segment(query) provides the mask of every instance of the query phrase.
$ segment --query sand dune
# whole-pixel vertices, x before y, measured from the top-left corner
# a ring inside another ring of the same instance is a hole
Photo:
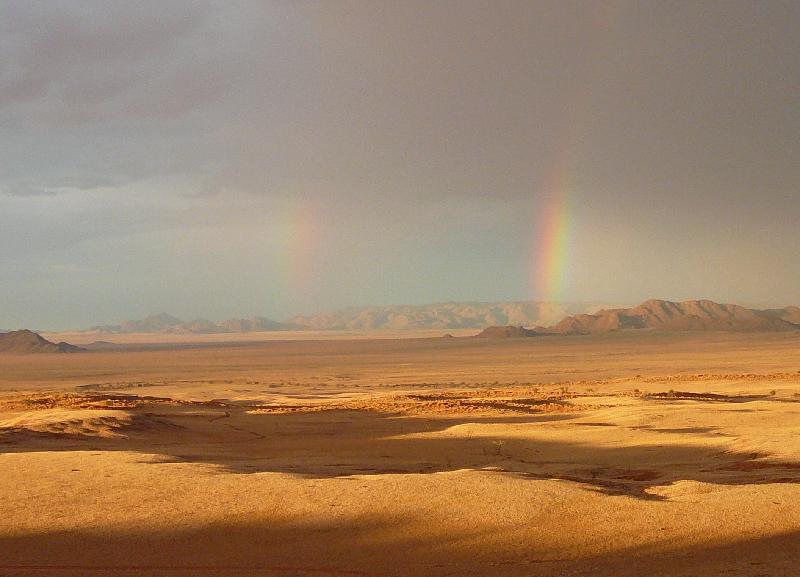
[[[7,442],[20,436],[31,435],[39,437],[49,435],[55,438],[66,436],[108,437],[117,435],[122,430],[129,429],[134,426],[134,422],[143,420],[130,413],[118,411],[84,410],[66,410],[60,409],[21,413],[7,419],[0,421],[0,430]]]

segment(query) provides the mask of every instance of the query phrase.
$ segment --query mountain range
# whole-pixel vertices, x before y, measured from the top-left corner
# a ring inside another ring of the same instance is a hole
[[[282,322],[260,317],[245,319],[231,319],[220,322],[198,319],[187,322],[166,313],[152,315],[140,320],[129,320],[116,325],[93,326],[86,332],[107,333],[137,333],[210,334],[292,330],[369,330],[482,328],[493,325],[524,325],[529,326],[554,323],[568,315],[593,312],[602,308],[600,303],[552,303],[528,301],[486,303],[476,302],[423,305],[402,305],[346,308],[336,311],[306,316],[296,316]]]
[[[627,330],[696,331],[761,332],[792,331],[800,330],[800,308],[794,306],[774,309],[752,309],[732,304],[721,304],[708,300],[697,300],[678,302],[662,300],[649,300],[635,307],[606,309],[590,314],[580,314],[568,316],[552,326],[537,326],[520,334],[508,329],[516,327],[490,327],[483,331],[480,336],[491,337],[532,336],[554,334],[588,334]]]
[[[595,312],[604,306],[598,303],[555,303],[531,301],[485,303],[481,302],[456,302],[425,305],[402,305],[349,308],[330,313],[307,316],[297,316],[286,321],[291,325],[306,329],[323,330],[363,330],[416,328],[437,329],[482,328],[493,325],[518,325],[529,326],[554,323],[567,315]]]
[[[660,300],[649,300],[633,308],[610,309],[599,311],[594,314],[580,314],[567,317],[552,327],[553,332],[573,334],[604,332],[628,329],[652,329],[668,331],[734,331],[738,332],[789,331],[800,329],[800,307],[790,307],[775,309],[752,309],[733,304],[721,304],[708,300],[699,300],[679,302]]]
[[[93,327],[86,332],[114,334],[121,333],[219,334],[295,330],[365,330],[432,329],[483,329],[489,327],[526,327],[535,334],[584,334],[634,329],[649,329],[669,331],[731,331],[744,332],[797,330],[800,326],[800,308],[792,306],[783,308],[755,309],[733,304],[721,304],[706,299],[677,302],[662,300],[648,300],[637,306],[628,308],[607,308],[595,303],[553,303],[528,301],[484,303],[476,302],[360,307],[307,316],[296,316],[282,322],[262,317],[239,318],[218,322],[201,319],[188,321],[163,313],[136,320],[125,321],[119,324]],[[504,332],[495,328],[496,337]]]
[[[103,325],[90,328],[85,332],[92,332],[112,334],[143,333],[192,334],[214,334],[289,330],[296,328],[288,324],[261,317],[255,317],[247,319],[231,319],[217,323],[204,319],[196,319],[188,322],[163,312],[140,320],[128,320],[116,325]]]
[[[780,308],[754,309],[732,304],[722,304],[707,300],[682,301],[648,300],[637,306],[628,308],[611,308],[563,316],[559,322],[546,326],[535,322],[554,317],[563,311],[592,305],[559,305],[531,302],[493,303],[452,303],[424,306],[401,306],[357,308],[308,317],[295,317],[283,323],[260,317],[233,319],[216,323],[202,319],[186,322],[165,313],[119,324],[94,327],[86,332],[105,333],[234,333],[285,330],[329,330],[340,329],[361,330],[415,328],[484,328],[477,336],[485,338],[503,338],[591,334],[618,331],[654,330],[671,332],[684,331],[773,332],[800,331],[800,308],[795,306]],[[0,333],[0,352],[13,354],[78,352],[84,349],[63,342],[53,343],[29,329]]]

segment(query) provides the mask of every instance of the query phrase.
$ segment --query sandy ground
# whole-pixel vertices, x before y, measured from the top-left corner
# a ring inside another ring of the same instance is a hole
[[[647,335],[482,341],[477,339],[333,340],[250,343],[0,358],[0,576],[374,575],[379,576],[795,576],[800,565],[800,338],[794,335]]]

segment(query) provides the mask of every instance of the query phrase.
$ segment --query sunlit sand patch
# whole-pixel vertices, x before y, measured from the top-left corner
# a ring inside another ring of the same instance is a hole
[[[643,378],[570,380],[559,383],[494,383],[490,374],[462,385],[429,383],[424,378],[395,387],[309,385],[295,377],[274,388],[227,378],[163,380],[133,377],[131,383],[158,382],[159,388],[126,387],[122,379],[105,386],[38,393],[17,392],[0,398],[0,458],[7,470],[40,471],[23,495],[9,476],[5,495],[12,498],[20,518],[41,535],[13,542],[15,552],[41,545],[47,531],[29,503],[42,502],[68,520],[59,525],[74,533],[76,505],[58,498],[52,487],[69,487],[73,499],[93,499],[86,512],[89,519],[108,517],[109,527],[129,527],[132,509],[144,528],[126,528],[139,544],[158,522],[158,508],[187,530],[186,543],[196,538],[192,531],[209,531],[215,543],[247,525],[242,519],[263,518],[248,534],[261,535],[280,520],[314,519],[318,524],[298,526],[291,538],[323,543],[329,552],[338,546],[329,539],[350,519],[363,519],[362,507],[387,513],[386,527],[419,513],[408,530],[420,536],[410,551],[440,550],[416,569],[404,564],[402,575],[468,574],[476,562],[484,575],[569,575],[568,563],[591,563],[596,551],[624,551],[633,544],[662,552],[712,536],[720,543],[731,543],[737,533],[709,523],[710,511],[720,518],[733,514],[742,498],[758,505],[766,536],[800,525],[790,505],[800,486],[796,437],[793,375],[760,380],[751,376],[702,380],[693,375],[645,383]],[[242,539],[227,544],[246,558],[275,563],[277,540],[259,541],[252,550],[241,548]],[[454,561],[462,544],[466,551],[481,547],[494,553],[481,560],[472,553]],[[781,508],[783,519],[775,525],[769,507]],[[184,539],[174,529],[162,528],[169,539]],[[542,543],[535,552],[518,544],[530,542]],[[327,567],[319,556],[305,567]],[[474,527],[474,535],[458,533],[461,526]],[[343,549],[339,559],[352,559],[352,551]],[[140,545],[126,544],[129,550],[142,552]],[[91,542],[104,540],[89,531]],[[350,560],[337,568],[354,568]]]
[[[37,433],[56,435],[76,435],[106,437],[119,436],[121,431],[133,425],[138,417],[130,412],[122,411],[79,409],[46,409],[39,411],[27,412],[0,420],[0,441],[4,434]]]

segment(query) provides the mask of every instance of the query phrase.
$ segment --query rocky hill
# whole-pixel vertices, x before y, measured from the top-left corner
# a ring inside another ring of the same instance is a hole
[[[775,309],[752,309],[732,304],[722,304],[707,300],[676,302],[661,300],[649,300],[635,307],[604,309],[592,314],[580,314],[568,316],[552,326],[536,326],[532,329],[526,329],[521,326],[490,326],[481,332],[478,337],[495,338],[525,337],[562,334],[567,335],[588,334],[630,330],[693,331],[766,332],[800,330],[800,308],[794,306]]]
[[[708,300],[676,302],[661,300],[649,300],[635,307],[602,310],[592,314],[583,314],[568,316],[553,326],[547,328],[537,327],[537,332],[564,334],[582,334],[634,329],[648,329],[668,331],[726,331],[741,332],[786,331],[800,330],[800,309],[793,307],[778,309],[752,309],[732,304],[721,304]]]
[[[507,326],[495,326],[487,327],[475,336],[481,338],[514,338],[535,336],[540,333],[535,331],[518,326],[509,325]]]
[[[29,330],[19,330],[0,334],[0,353],[13,354],[54,353],[65,353],[78,352],[84,350],[79,347],[64,342],[54,343],[44,338],[40,335]]]
[[[800,325],[800,307],[794,306],[791,306],[779,309],[767,309],[762,312],[768,315],[773,315],[778,317],[793,324]]]

